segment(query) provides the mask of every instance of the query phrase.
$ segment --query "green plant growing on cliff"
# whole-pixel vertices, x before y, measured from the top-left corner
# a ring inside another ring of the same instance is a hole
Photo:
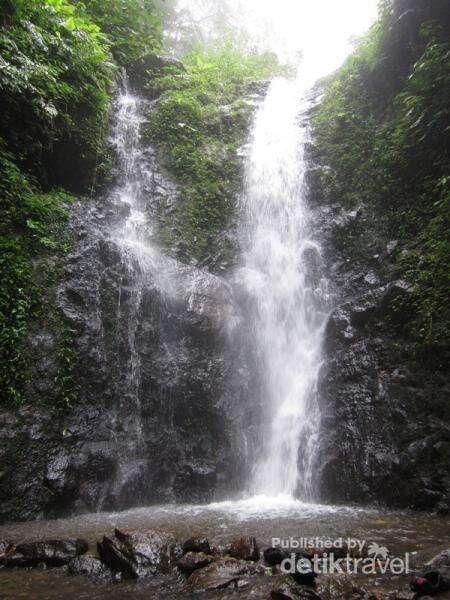
[[[368,207],[381,239],[400,241],[392,268],[413,285],[413,296],[410,307],[411,315],[416,315],[404,333],[417,341],[417,349],[442,348],[450,334],[450,319],[447,295],[450,282],[448,259],[450,250],[449,229],[449,214],[450,184],[448,134],[450,126],[450,42],[438,18],[419,23],[413,39],[411,31],[393,13],[391,1],[385,3],[379,20],[340,71],[327,82],[325,96],[314,115],[315,153],[320,162],[328,167],[322,171],[321,181],[324,194],[340,199],[349,209],[362,204]],[[365,247],[364,231],[361,231],[359,245]],[[439,352],[440,357],[436,364],[443,364],[443,355]],[[339,241],[345,247],[346,239]],[[406,32],[411,38],[403,39]]]
[[[0,90],[2,97],[2,111],[0,117],[0,204],[1,218],[0,235],[2,288],[0,292],[0,386],[3,404],[14,404],[37,399],[28,397],[33,358],[27,340],[30,332],[42,329],[58,334],[55,359],[59,366],[57,378],[58,397],[40,399],[63,408],[74,403],[76,394],[71,372],[75,359],[70,332],[56,306],[55,290],[62,257],[70,247],[71,240],[66,226],[69,206],[74,194],[91,194],[107,173],[109,162],[107,149],[108,115],[111,90],[118,70],[113,58],[122,64],[160,45],[159,17],[150,0],[143,7],[138,0],[115,0],[79,3],[68,0],[5,0],[0,10]]]
[[[7,21],[0,34],[0,51],[1,55],[0,86],[3,102],[2,118],[0,122],[0,134],[9,152],[13,153],[19,166],[29,172],[44,186],[63,185],[78,190],[92,180],[99,155],[104,145],[108,102],[108,88],[112,76],[107,49],[98,27],[78,13],[73,5],[62,0],[49,0],[39,3],[28,0],[21,0],[14,4],[14,9],[8,17],[3,16]]]
[[[169,171],[175,176],[179,191],[179,198],[172,215],[161,223],[160,234],[162,244],[184,262],[194,260],[213,269],[226,266],[232,259],[233,250],[231,242],[226,238],[226,232],[232,220],[241,183],[241,163],[238,150],[245,140],[254,104],[253,94],[258,88],[257,84],[280,71],[280,66],[272,54],[245,54],[231,42],[213,48],[198,47],[183,59],[185,70],[175,66],[169,66],[164,74],[151,81],[149,92],[160,97],[157,107],[149,115],[146,133],[147,139],[156,146]]]
[[[62,254],[69,242],[65,227],[68,214],[67,207],[71,199],[67,194],[57,191],[43,193],[31,184],[12,161],[10,156],[4,152],[0,152],[0,186],[2,221],[0,232],[0,270],[2,274],[2,286],[0,292],[0,319],[1,323],[0,346],[0,378],[4,395],[3,401],[15,403],[23,401],[23,391],[29,375],[29,362],[24,345],[25,338],[32,322],[36,324],[48,318],[51,311],[48,301],[49,287],[53,284],[54,264],[49,262],[44,276],[39,279],[36,275],[35,259]]]
[[[156,52],[161,49],[162,37],[162,29],[161,20],[164,10],[160,3],[153,0],[84,0],[79,7],[98,25],[105,38],[116,63],[121,66],[126,67],[147,54]]]

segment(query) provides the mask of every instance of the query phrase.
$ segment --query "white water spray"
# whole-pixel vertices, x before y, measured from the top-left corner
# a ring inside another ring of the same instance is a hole
[[[121,176],[118,186],[114,189],[112,194],[121,211],[126,211],[125,219],[119,221],[117,227],[112,233],[112,237],[120,246],[129,268],[136,288],[135,295],[140,296],[146,286],[154,286],[160,291],[163,297],[174,299],[183,295],[181,272],[184,268],[173,259],[163,253],[157,244],[154,219],[157,208],[151,202],[157,202],[155,190],[162,183],[166,193],[175,194],[175,189],[169,180],[155,181],[156,161],[152,147],[142,142],[142,129],[146,119],[146,113],[151,110],[150,103],[130,91],[125,77],[117,101],[117,109],[112,141],[117,153]]]
[[[310,217],[305,198],[305,145],[308,133],[307,126],[299,121],[305,87],[296,80],[275,79],[272,83],[255,119],[246,168],[246,183],[243,201],[244,224],[242,230],[244,250],[240,279],[251,301],[251,314],[255,348],[258,354],[263,385],[262,404],[267,425],[258,462],[255,469],[252,492],[270,496],[299,494],[304,498],[311,497],[313,485],[312,464],[317,428],[317,410],[314,400],[315,387],[320,363],[320,347],[325,314],[326,283],[320,275],[321,250],[310,229]]]

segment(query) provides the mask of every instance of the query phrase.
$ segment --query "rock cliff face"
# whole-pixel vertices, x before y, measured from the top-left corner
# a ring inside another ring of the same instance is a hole
[[[393,257],[398,241],[384,239],[377,229],[376,215],[363,202],[357,210],[347,210],[337,201],[330,201],[317,184],[317,164],[310,171],[311,202],[316,208],[316,227],[322,231],[329,279],[334,292],[334,307],[327,322],[324,339],[324,361],[319,380],[319,397],[321,408],[321,432],[317,460],[320,495],[327,502],[384,503],[393,506],[448,511],[450,443],[450,429],[448,425],[448,381],[444,374],[415,354],[416,347],[406,332],[406,325],[415,317],[410,285],[399,278]],[[356,253],[350,243],[343,246],[341,239],[350,239],[356,224],[364,230],[365,237]]]
[[[380,19],[358,51],[332,79],[317,107],[312,111],[313,134],[311,143],[310,200],[316,208],[317,227],[322,231],[330,280],[334,288],[334,308],[327,323],[324,345],[325,361],[319,381],[322,417],[319,465],[322,497],[328,501],[382,502],[397,506],[448,511],[450,450],[448,356],[447,302],[440,302],[440,290],[448,279],[448,252],[438,253],[434,248],[448,248],[447,233],[434,225],[447,222],[440,195],[441,162],[448,171],[448,141],[441,137],[448,124],[448,110],[436,106],[447,94],[450,9],[447,1],[395,0],[382,10]],[[408,102],[420,99],[424,108],[421,119],[408,123],[412,114]],[[434,73],[433,84],[421,79],[423,73]],[[423,130],[416,135],[415,128],[420,121]]]
[[[108,510],[159,502],[197,502],[206,501],[241,488],[247,466],[240,433],[245,419],[245,390],[248,383],[246,357],[234,351],[233,341],[240,317],[230,286],[222,279],[203,270],[183,264],[159,254],[150,257],[150,268],[141,271],[135,254],[125,251],[114,231],[124,220],[126,209],[114,199],[92,203],[81,202],[74,207],[70,225],[74,235],[73,251],[68,257],[58,292],[58,304],[73,334],[78,361],[74,370],[79,399],[76,408],[58,416],[42,408],[25,407],[16,412],[2,413],[0,434],[2,519],[21,519],[83,511]],[[36,332],[30,343],[42,358],[32,395],[52,394],[54,374],[48,350],[54,343],[53,334]],[[171,203],[177,190],[154,168],[151,187],[147,189],[148,209],[158,203]]]
[[[59,334],[50,327],[29,335],[30,354],[37,366],[34,379],[29,384],[30,405],[0,413],[0,520],[25,519],[87,511],[120,509],[159,502],[205,502],[243,490],[263,431],[254,355],[241,311],[248,310],[248,298],[224,278],[166,256],[153,247],[126,249],[119,233],[132,209],[112,195],[96,201],[84,201],[73,206],[70,225],[74,241],[57,288],[57,306],[73,338],[76,361],[73,376],[77,399],[75,407],[56,413],[41,405],[51,406],[61,384],[60,368],[54,359]],[[334,300],[324,333],[324,359],[318,383],[321,419],[315,466],[321,500],[329,502],[386,503],[393,506],[448,511],[450,435],[448,408],[449,383],[445,372],[433,364],[435,354],[419,351],[410,333],[416,310],[410,283],[405,280],[395,257],[404,250],[396,236],[386,237],[373,202],[362,193],[353,207],[323,185],[332,168],[318,158],[317,148],[312,148],[308,178],[314,226],[320,237]],[[417,0],[418,9],[410,13],[406,1],[397,1],[401,35],[394,45],[408,48],[399,62],[386,62],[395,72],[389,76],[387,98],[398,92],[409,67],[419,26],[430,16],[427,3]],[[160,170],[151,149],[145,150],[151,173],[142,192],[150,219],[173,211],[178,191]],[[448,24],[448,11],[442,11],[442,23]]]

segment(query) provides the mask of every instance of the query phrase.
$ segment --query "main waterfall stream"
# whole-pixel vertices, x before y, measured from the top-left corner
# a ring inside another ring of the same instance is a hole
[[[264,397],[262,401],[266,425],[259,460],[254,472],[253,491],[260,494],[293,496],[297,491],[303,499],[311,497],[313,490],[313,451],[316,447],[318,418],[314,392],[320,360],[320,343],[325,314],[326,282],[320,274],[321,250],[311,231],[306,198],[305,170],[305,146],[308,132],[305,117],[302,113],[302,95],[305,89],[300,78],[291,81],[280,78],[273,81],[255,119],[246,166],[246,183],[242,201],[243,223],[241,229],[244,250],[243,263],[239,276],[251,300],[252,330],[262,378]]]

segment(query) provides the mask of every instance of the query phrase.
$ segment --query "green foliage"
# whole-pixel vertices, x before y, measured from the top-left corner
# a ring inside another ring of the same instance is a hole
[[[157,52],[161,47],[162,36],[161,17],[161,11],[154,0],[83,0],[84,10],[100,28],[105,35],[113,56],[117,64],[126,67],[147,54]]]
[[[237,150],[244,142],[253,105],[251,101],[244,99],[250,94],[255,83],[267,78],[280,69],[273,55],[242,54],[230,42],[221,47],[213,49],[198,48],[184,58],[185,70],[169,66],[165,73],[151,83],[151,93],[162,94],[156,109],[150,113],[147,131],[147,138],[157,145],[164,160],[178,183],[180,197],[171,219],[165,218],[160,230],[162,243],[184,261],[194,260],[212,267],[229,262],[232,257],[232,245],[224,236],[233,216],[240,187],[241,165]]]
[[[40,2],[29,0],[20,0],[14,4],[14,10],[0,34],[0,87],[3,102],[0,135],[6,142],[9,151],[14,153],[18,164],[30,172],[44,185],[63,185],[78,191],[89,186],[92,182],[100,153],[104,148],[108,102],[108,89],[112,74],[105,43],[98,27],[80,14],[72,4],[63,0],[47,0]]]
[[[450,182],[448,137],[450,129],[450,43],[440,19],[408,25],[399,21],[391,3],[387,2],[380,19],[342,69],[328,82],[325,96],[314,117],[314,125],[318,159],[330,168],[323,171],[322,182],[324,190],[330,197],[337,197],[350,208],[362,203],[373,209],[380,235],[386,240],[399,239],[401,251],[397,252],[395,268],[400,276],[406,277],[414,286],[414,311],[418,315],[408,332],[421,344],[444,344],[450,335],[449,307],[447,297],[450,281],[448,258],[450,252],[449,221]],[[405,29],[410,37],[406,51],[402,41]],[[364,232],[360,232],[360,246],[364,246]]]
[[[76,359],[70,333],[56,306],[56,286],[63,256],[71,246],[66,227],[71,193],[91,194],[108,173],[110,160],[107,150],[108,115],[110,94],[118,68],[112,61],[111,50],[120,66],[154,48],[160,35],[158,17],[151,1],[143,3],[138,0],[106,0],[81,3],[70,0],[7,0],[0,10],[0,92],[3,100],[0,118],[0,268],[2,279],[0,295],[0,384],[2,403],[17,404],[28,400],[29,379],[32,375],[32,353],[27,346],[28,335],[32,330],[49,331],[57,337],[53,358],[59,366],[55,382],[57,397],[42,399],[60,408],[73,405],[77,391],[72,379],[72,368]]]
[[[2,288],[0,292],[0,341],[2,402],[16,404],[26,400],[27,383],[31,375],[30,353],[26,346],[28,333],[34,328],[55,326],[54,331],[63,339],[64,324],[55,307],[55,287],[60,257],[67,251],[70,241],[65,229],[71,195],[61,189],[80,191],[90,190],[99,169],[105,148],[109,88],[113,73],[105,40],[98,27],[77,9],[75,5],[65,0],[19,0],[3,8],[0,17],[4,25],[0,33],[0,88],[2,96],[2,112],[0,122],[0,204],[1,222],[0,235]],[[59,387],[61,397],[50,399],[53,405],[66,404],[71,373],[60,356],[56,356],[62,378]],[[62,356],[71,352],[68,347],[57,351]]]
[[[4,396],[2,401],[10,403],[20,403],[23,399],[23,392],[29,377],[29,362],[24,342],[31,323],[37,324],[48,319],[55,310],[49,298],[49,289],[54,284],[55,264],[50,261],[39,279],[35,272],[35,261],[46,256],[60,255],[66,251],[69,240],[64,226],[68,215],[67,206],[71,199],[67,194],[58,191],[42,193],[24,176],[6,152],[0,152],[0,191],[2,220],[0,230],[0,271],[2,275],[2,286],[0,290],[0,380]]]

